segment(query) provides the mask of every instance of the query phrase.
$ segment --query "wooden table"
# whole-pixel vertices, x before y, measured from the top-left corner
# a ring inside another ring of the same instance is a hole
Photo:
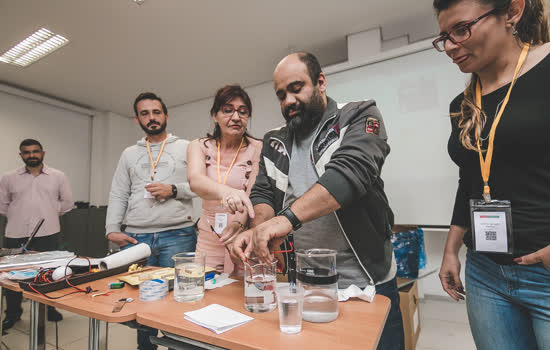
[[[136,319],[138,323],[191,339],[189,343],[210,348],[225,348],[241,350],[278,349],[346,349],[375,349],[379,341],[390,307],[389,299],[378,294],[372,303],[359,300],[351,300],[339,303],[339,315],[336,321],[322,324],[306,322],[302,322],[302,332],[295,335],[288,335],[279,331],[278,309],[268,313],[249,313],[244,308],[244,294],[242,280],[224,287],[206,291],[205,296],[202,300],[190,303],[179,303],[174,300],[172,294],[162,300],[146,303],[141,303]],[[213,303],[216,303],[251,316],[254,320],[244,325],[218,335],[209,330],[184,319],[184,312],[195,310]]]

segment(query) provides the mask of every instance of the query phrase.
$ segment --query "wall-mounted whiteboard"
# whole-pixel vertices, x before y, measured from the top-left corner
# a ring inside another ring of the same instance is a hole
[[[89,201],[90,165],[90,148],[91,116],[86,115],[22,97],[0,92],[0,130],[2,130],[2,138],[0,150],[0,176],[13,169],[24,166],[19,154],[19,145],[22,140],[28,138],[38,139],[46,150],[45,163],[64,172],[68,177],[72,188],[74,201]]]
[[[448,114],[449,104],[456,95],[464,90],[468,76],[461,73],[446,55],[431,49],[342,72],[328,75],[328,95],[340,103],[373,98],[381,111],[388,133],[391,152],[382,171],[386,192],[395,215],[395,224],[442,225],[449,225],[458,181],[458,168],[450,159],[447,152],[447,143],[451,128]]]

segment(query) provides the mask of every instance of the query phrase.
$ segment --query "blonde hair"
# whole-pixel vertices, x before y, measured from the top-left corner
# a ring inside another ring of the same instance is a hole
[[[485,125],[487,119],[485,113],[475,105],[475,94],[478,77],[476,73],[472,73],[470,80],[464,92],[464,97],[461,104],[459,112],[451,113],[451,118],[458,118],[458,127],[461,129],[459,137],[460,141],[464,148],[471,150],[477,150],[471,135],[473,130],[475,136],[479,136]],[[525,0],[525,8],[522,16],[516,26],[517,33],[517,38],[523,42],[535,45],[542,44],[550,41],[550,36],[548,19],[545,0]],[[490,4],[504,12],[508,11],[513,0],[478,0],[484,4]],[[460,0],[434,0],[433,6],[438,14]]]

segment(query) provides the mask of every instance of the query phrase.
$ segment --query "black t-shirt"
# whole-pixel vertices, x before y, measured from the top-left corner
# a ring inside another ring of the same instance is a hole
[[[550,54],[533,68],[517,79],[509,100],[496,130],[489,183],[492,199],[511,200],[514,241],[514,257],[522,256],[540,249],[550,244],[550,94],[547,89],[550,76]],[[465,149],[459,141],[458,118],[451,118],[452,130],[448,143],[448,151],[451,158],[459,167],[459,182],[451,224],[468,228],[464,238],[465,244],[471,248],[472,244],[469,204],[469,199],[482,199],[483,183],[478,152]],[[487,149],[489,132],[497,112],[509,88],[509,84],[482,97],[482,107],[486,114],[487,120],[481,138],[487,138],[482,144],[482,149]],[[514,258],[500,254],[486,254],[499,264],[510,264]],[[451,113],[460,111],[460,105],[463,99],[463,93],[454,99],[450,106]]]

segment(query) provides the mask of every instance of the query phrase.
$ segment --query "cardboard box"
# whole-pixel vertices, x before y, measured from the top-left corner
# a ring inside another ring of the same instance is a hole
[[[419,303],[417,281],[415,281],[399,289],[400,301],[400,305],[403,321],[405,340],[405,350],[414,350],[419,336],[421,327],[420,322],[420,307]],[[411,280],[401,278],[397,278],[398,287],[399,286]]]

